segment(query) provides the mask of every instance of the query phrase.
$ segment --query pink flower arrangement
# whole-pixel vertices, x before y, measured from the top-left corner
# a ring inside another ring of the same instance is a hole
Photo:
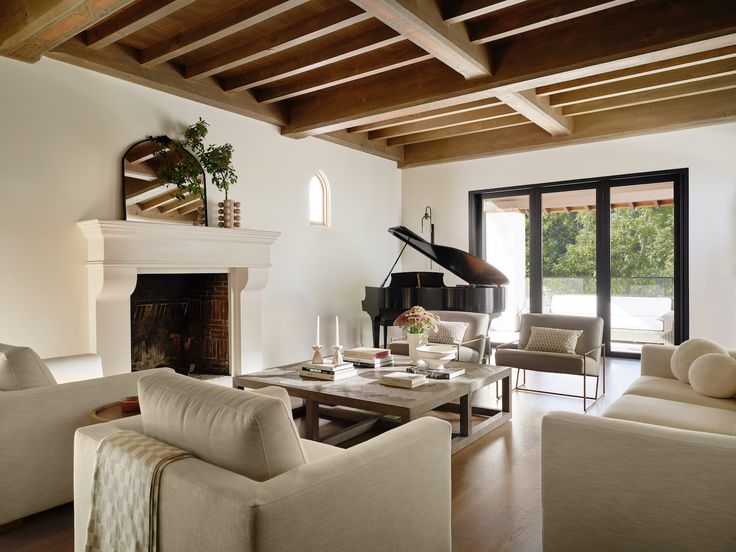
[[[441,320],[438,316],[427,311],[422,307],[418,306],[414,306],[401,314],[395,321],[394,325],[404,329],[407,333],[416,334],[420,334],[430,331],[436,332],[438,328],[437,323]]]

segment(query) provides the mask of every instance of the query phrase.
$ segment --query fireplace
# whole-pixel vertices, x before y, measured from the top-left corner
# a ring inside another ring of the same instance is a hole
[[[183,374],[211,374],[230,375],[229,341],[228,274],[203,273],[199,274],[139,274],[135,290],[131,295],[131,369],[138,370],[167,366]]]

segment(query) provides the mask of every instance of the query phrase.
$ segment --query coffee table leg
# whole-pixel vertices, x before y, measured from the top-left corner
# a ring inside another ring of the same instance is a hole
[[[306,409],[306,414],[305,418],[306,426],[306,438],[310,440],[317,441],[319,440],[319,403],[309,399],[305,399]]]
[[[511,395],[510,382],[511,378],[509,376],[502,379],[502,411],[506,413],[511,413]]]
[[[460,436],[469,436],[471,432],[472,418],[472,403],[470,393],[461,397],[460,398]]]

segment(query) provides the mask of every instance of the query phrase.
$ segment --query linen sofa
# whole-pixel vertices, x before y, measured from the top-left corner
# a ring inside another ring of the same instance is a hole
[[[141,372],[103,377],[100,356],[88,354],[47,359],[43,360],[56,383],[24,389],[0,392],[0,506],[0,526],[73,500],[73,446],[75,429],[91,424],[90,413],[97,407],[137,393],[137,381],[145,374]]]
[[[75,550],[83,552],[90,512],[96,449],[105,437],[121,430],[136,431],[194,453],[196,457],[173,462],[162,472],[158,498],[158,549],[162,552],[198,552],[204,550],[270,552],[304,551],[399,552],[449,552],[451,548],[450,424],[434,418],[421,418],[346,450],[321,443],[300,439],[291,417],[291,407],[285,390],[273,387],[242,391],[161,375],[143,380],[139,389],[143,415],[78,429],[75,438]],[[251,478],[236,469],[243,462],[249,470],[268,469]],[[288,463],[296,453],[296,464]]]
[[[670,368],[670,359],[676,347],[661,345],[645,345],[642,350],[641,375],[600,417],[561,412],[550,413],[542,419],[542,475],[543,543],[545,552],[606,551],[734,551],[736,545],[736,399],[716,399],[697,394],[691,386],[675,379]],[[729,351],[730,355],[736,359],[736,351]]]

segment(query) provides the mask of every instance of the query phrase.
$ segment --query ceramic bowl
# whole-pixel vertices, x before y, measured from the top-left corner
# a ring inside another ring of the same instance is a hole
[[[416,353],[419,358],[425,362],[428,367],[433,370],[438,370],[442,368],[446,362],[455,360],[457,350],[455,346],[449,345],[424,345],[416,348]]]

